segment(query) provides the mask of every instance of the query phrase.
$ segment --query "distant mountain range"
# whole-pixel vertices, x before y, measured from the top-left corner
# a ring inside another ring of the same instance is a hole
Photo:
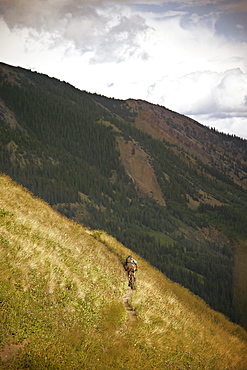
[[[215,309],[222,312],[242,326],[247,327],[245,314],[247,306],[245,270],[247,261],[247,141],[231,135],[226,135],[205,127],[193,120],[163,107],[139,100],[117,100],[79,90],[68,84],[41,74],[0,63],[0,171],[7,174],[38,196],[49,202],[52,207],[68,217],[91,228],[105,230],[148,261],[173,280],[183,285],[202,298]]]

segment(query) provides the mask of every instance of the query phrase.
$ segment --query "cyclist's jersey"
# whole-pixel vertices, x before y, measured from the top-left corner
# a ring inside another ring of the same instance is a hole
[[[126,265],[126,270],[129,271],[133,271],[133,273],[136,269],[136,265],[134,263],[128,262]]]

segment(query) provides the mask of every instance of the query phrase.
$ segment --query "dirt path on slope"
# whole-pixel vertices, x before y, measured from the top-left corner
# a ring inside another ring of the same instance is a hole
[[[0,357],[3,362],[7,361],[13,356],[17,354],[19,350],[25,346],[28,342],[28,340],[25,340],[25,341],[19,344],[7,344],[2,348],[0,350]]]
[[[124,296],[123,297],[123,302],[128,316],[128,320],[129,322],[133,322],[137,320],[137,315],[135,311],[131,306],[129,303],[129,300],[133,292],[133,290],[129,288],[126,292]]]

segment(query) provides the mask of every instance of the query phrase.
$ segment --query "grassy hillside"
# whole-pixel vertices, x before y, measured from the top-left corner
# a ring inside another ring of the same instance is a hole
[[[223,315],[212,310],[204,302],[184,288],[170,281],[161,273],[137,255],[133,254],[138,260],[140,267],[138,274],[137,289],[129,298],[129,302],[136,315],[130,317],[124,301],[129,290],[121,263],[131,251],[104,232],[88,229],[69,220],[52,210],[45,202],[33,197],[29,192],[14,183],[7,176],[0,176],[0,223],[1,227],[0,248],[0,306],[1,310],[0,327],[1,359],[0,366],[1,370],[84,369],[126,369],[130,367],[137,369],[230,369],[243,370],[247,368],[247,335],[243,329],[227,320]]]

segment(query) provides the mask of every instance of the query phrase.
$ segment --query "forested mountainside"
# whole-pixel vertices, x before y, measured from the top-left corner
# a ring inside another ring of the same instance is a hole
[[[7,174],[45,200],[61,213],[88,227],[105,230],[134,251],[142,256],[173,280],[183,285],[202,298],[215,309],[222,312],[241,325],[247,326],[245,315],[247,304],[244,270],[246,266],[247,184],[247,141],[236,137],[222,134],[207,128],[192,120],[162,107],[135,100],[122,101],[81,91],[64,82],[20,68],[0,64],[0,124],[1,140],[0,171]]]

